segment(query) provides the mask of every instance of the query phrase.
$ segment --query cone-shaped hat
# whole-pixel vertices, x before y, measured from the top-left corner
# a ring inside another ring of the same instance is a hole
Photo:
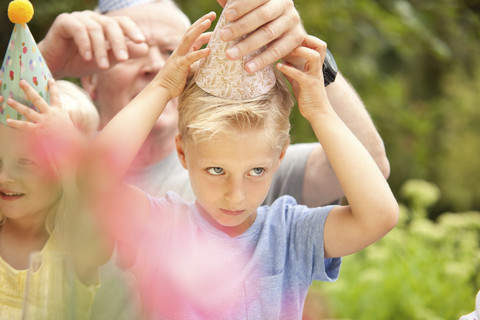
[[[8,118],[20,120],[25,119],[13,109],[6,104],[6,100],[10,97],[28,106],[34,106],[26,98],[24,93],[19,86],[19,81],[23,78],[49,103],[48,81],[52,76],[26,23],[33,17],[33,8],[31,4],[28,0],[16,0],[10,2],[8,9],[8,15],[11,21],[15,23],[0,71],[0,78],[2,81],[0,88],[0,95],[4,97],[4,101],[0,105],[0,122],[5,123]]]
[[[225,42],[220,37],[220,31],[226,25],[227,20],[224,16],[225,10],[236,0],[228,0],[214,30],[208,45],[212,52],[205,58],[200,61],[200,64],[194,78],[197,85],[205,91],[213,95],[227,99],[238,100],[242,100],[252,98],[268,92],[275,84],[276,80],[273,70],[270,66],[254,73],[249,73],[245,71],[244,66],[246,61],[262,51],[258,50],[238,60],[230,60],[225,56],[225,51],[240,40]]]

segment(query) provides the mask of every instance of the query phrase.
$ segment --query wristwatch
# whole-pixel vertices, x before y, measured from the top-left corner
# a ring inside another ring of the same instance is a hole
[[[338,68],[334,58],[332,54],[327,47],[325,59],[322,68],[324,79],[324,83],[325,87],[327,86],[334,81],[338,72]]]

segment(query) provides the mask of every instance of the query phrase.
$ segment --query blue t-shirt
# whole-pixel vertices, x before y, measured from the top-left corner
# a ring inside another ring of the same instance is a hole
[[[185,203],[176,193],[169,193],[163,198],[149,197],[151,213],[147,229],[144,234],[134,270],[138,279],[143,302],[150,319],[301,319],[306,294],[313,280],[332,281],[337,280],[342,258],[324,258],[324,248],[323,235],[325,222],[332,206],[312,208],[297,204],[293,197],[287,196],[280,197],[270,206],[263,206],[258,209],[256,219],[252,226],[242,234],[232,238],[214,227],[200,215],[194,203]]]

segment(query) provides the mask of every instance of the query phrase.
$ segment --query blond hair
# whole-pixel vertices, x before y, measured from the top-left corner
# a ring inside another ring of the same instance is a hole
[[[183,142],[196,144],[209,141],[219,134],[228,134],[236,131],[250,130],[263,130],[272,143],[273,148],[280,152],[289,141],[289,134],[290,126],[289,115],[294,102],[282,76],[276,72],[277,80],[275,86],[268,92],[258,97],[246,100],[230,100],[214,96],[200,89],[192,79],[188,82],[185,89],[179,98],[178,108],[179,114],[179,131]]]
[[[99,127],[100,121],[99,115],[97,110],[89,96],[82,88],[71,82],[62,80],[57,80],[56,84],[60,92],[60,97],[62,108],[69,116],[78,131],[87,137],[92,137],[97,131]]]
[[[72,221],[80,215],[82,210],[76,183],[76,177],[74,172],[61,172],[57,165],[53,156],[50,156],[50,163],[62,186],[62,193],[58,202],[57,208],[48,214],[46,222],[46,229],[49,234],[54,236],[55,240],[62,246],[65,246],[67,236],[71,233]],[[59,94],[62,108],[68,115],[76,129],[87,139],[93,138],[99,128],[100,120],[99,114],[89,95],[81,87],[69,81],[61,80],[57,80],[56,85],[59,90]],[[79,212],[72,213],[72,209]]]

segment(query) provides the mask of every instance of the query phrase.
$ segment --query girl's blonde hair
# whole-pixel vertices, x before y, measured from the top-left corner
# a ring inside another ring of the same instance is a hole
[[[276,72],[277,84],[268,92],[258,97],[247,100],[230,100],[214,96],[200,89],[192,79],[188,82],[185,89],[179,98],[178,108],[179,114],[179,123],[178,127],[184,143],[191,143],[196,144],[209,141],[218,134],[228,134],[240,130],[263,130],[275,149],[280,152],[289,141],[290,122],[289,117],[291,109],[294,103],[291,94],[286,85],[282,75]]]
[[[99,115],[97,110],[89,96],[82,88],[69,81],[60,80],[55,82],[59,89],[62,108],[69,116],[73,123],[79,131],[88,138],[91,138],[97,131],[99,127],[100,121]]]
[[[51,155],[51,165],[60,182],[62,191],[57,208],[48,214],[46,222],[46,229],[49,234],[54,236],[55,241],[61,246],[65,248],[73,233],[74,226],[82,217],[82,203],[77,189],[75,172],[63,172],[57,165],[54,157]],[[80,87],[69,81],[60,80],[55,82],[59,90],[62,108],[69,116],[76,129],[87,139],[93,138],[99,128],[100,120],[99,114],[89,95]],[[70,237],[68,241],[66,237]]]

